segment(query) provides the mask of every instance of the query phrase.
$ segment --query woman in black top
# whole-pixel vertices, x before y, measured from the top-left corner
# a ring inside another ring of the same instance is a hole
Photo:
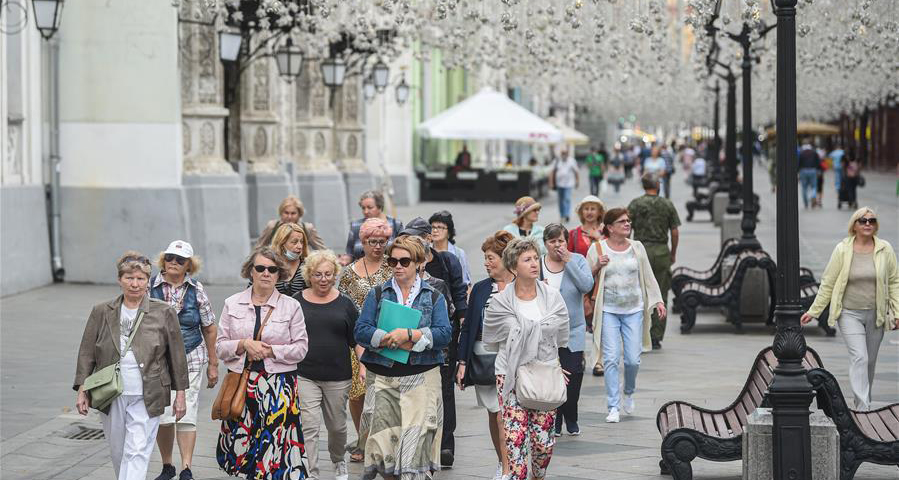
[[[305,289],[307,284],[302,274],[302,266],[309,251],[306,233],[301,226],[295,223],[286,223],[277,228],[272,239],[271,248],[282,256],[286,263],[287,279],[277,282],[276,287],[279,293],[289,296],[293,296]]]
[[[302,269],[302,274],[308,288],[293,296],[300,302],[306,322],[306,330],[309,337],[309,351],[297,368],[299,384],[300,408],[309,467],[308,472],[310,480],[318,478],[318,440],[322,415],[328,432],[328,449],[337,480],[346,480],[348,476],[346,460],[347,420],[347,402],[352,379],[351,359],[346,353],[348,348],[354,348],[360,357],[363,350],[354,343],[354,328],[358,313],[353,302],[335,288],[338,269],[337,256],[329,250],[317,250],[306,259]]]

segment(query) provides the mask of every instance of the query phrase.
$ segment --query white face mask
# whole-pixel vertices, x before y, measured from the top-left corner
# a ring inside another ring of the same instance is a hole
[[[288,261],[294,261],[298,259],[300,255],[292,251],[287,250],[284,255]]]

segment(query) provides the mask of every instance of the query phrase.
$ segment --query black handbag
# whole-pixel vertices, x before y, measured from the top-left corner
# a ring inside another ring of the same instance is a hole
[[[496,384],[495,365],[496,354],[484,355],[479,355],[473,354],[468,365],[468,375],[470,384],[476,385],[487,386]]]
[[[860,175],[858,175],[857,184],[860,187],[864,188],[866,185],[866,181],[864,176]]]

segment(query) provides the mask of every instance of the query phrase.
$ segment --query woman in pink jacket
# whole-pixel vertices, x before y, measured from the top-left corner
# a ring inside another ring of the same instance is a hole
[[[303,314],[299,302],[275,291],[275,283],[288,275],[284,259],[268,246],[255,249],[241,269],[242,276],[252,281],[251,287],[226,299],[220,320],[216,349],[217,356],[230,372],[240,373],[246,368],[250,371],[247,383],[246,404],[240,421],[222,421],[217,450],[217,462],[228,475],[250,478],[306,478],[305,455],[300,414],[296,369],[307,353],[308,339]]]

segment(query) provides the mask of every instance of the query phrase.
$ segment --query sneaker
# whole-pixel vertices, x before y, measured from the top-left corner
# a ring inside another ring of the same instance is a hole
[[[554,436],[557,437],[561,437],[562,435],[562,420],[561,416],[557,414],[554,424]]]
[[[346,461],[341,461],[333,464],[335,472],[335,480],[348,480],[348,467]]]
[[[606,418],[606,422],[609,423],[617,423],[620,421],[620,417],[619,410],[616,408],[612,408]]]
[[[566,427],[569,435],[574,436],[578,436],[581,434],[579,426],[576,422],[569,422],[571,423],[567,423]]]
[[[452,451],[448,449],[442,449],[440,455],[441,465],[441,469],[447,469],[452,468],[454,461],[454,455]]]
[[[169,464],[164,464],[161,474],[154,479],[157,480],[171,480],[176,476],[177,472],[174,466]]]
[[[179,480],[193,480],[193,476],[191,471],[190,468],[186,468],[181,471],[179,476]]]
[[[662,349],[662,345],[661,345],[660,341],[653,341],[652,344],[652,350],[658,350]]]
[[[502,464],[503,463],[499,462],[496,469],[494,477],[493,476],[494,480],[502,480],[503,478]]]
[[[631,415],[635,410],[635,402],[632,395],[625,395],[623,405],[623,409],[626,414]]]

